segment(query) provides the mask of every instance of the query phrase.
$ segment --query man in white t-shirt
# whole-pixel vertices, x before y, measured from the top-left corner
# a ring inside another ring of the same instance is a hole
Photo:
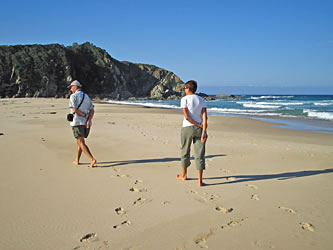
[[[205,169],[205,146],[207,138],[207,108],[205,100],[201,97],[195,94],[197,87],[197,81],[192,80],[185,83],[185,90],[186,96],[181,99],[181,107],[184,114],[184,118],[182,127],[181,132],[181,159],[182,173],[181,175],[177,175],[177,179],[182,180],[187,180],[187,167],[189,167],[191,163],[190,160],[190,150],[193,142],[194,148],[194,153],[195,157],[196,167],[198,171],[198,186],[203,186],[204,185],[202,181],[203,170]]]
[[[74,137],[76,138],[78,147],[75,161],[72,163],[75,165],[80,165],[80,158],[83,151],[90,160],[90,167],[93,168],[96,163],[96,159],[93,156],[85,142],[85,138],[87,138],[92,124],[92,119],[94,115],[94,106],[91,101],[88,95],[80,90],[82,86],[79,81],[75,80],[68,86],[73,94],[70,97],[69,106],[74,117],[72,122],[70,124],[72,127]]]

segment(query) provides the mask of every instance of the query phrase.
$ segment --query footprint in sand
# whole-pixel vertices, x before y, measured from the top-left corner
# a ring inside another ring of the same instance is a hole
[[[134,192],[147,192],[147,189],[131,188],[130,187],[129,191]]]
[[[118,172],[122,171],[121,170],[117,168],[114,167],[113,169],[112,167],[113,171]]]
[[[124,225],[130,225],[131,223],[131,222],[127,220],[125,221],[124,221],[117,225],[113,226],[114,229],[116,229]]]
[[[257,190],[259,188],[257,186],[249,184],[246,185],[246,186],[253,189]]]
[[[142,180],[136,180],[134,184],[136,185],[140,183],[144,183],[143,182]]]
[[[80,239],[80,242],[87,242],[92,241],[95,237],[96,239],[97,234],[95,233],[91,233],[87,234]]]
[[[200,197],[194,197],[194,200],[199,201],[197,202],[203,203],[206,201]],[[186,192],[192,195],[196,195],[200,194],[196,191],[192,190]]]
[[[278,208],[284,210],[289,213],[291,214],[295,214],[296,213],[295,210],[291,209],[292,208],[283,207],[279,206]]]
[[[200,193],[196,191],[191,190],[187,192],[192,195],[197,195],[193,198],[197,201],[201,203],[203,203],[207,201],[213,201],[219,198],[219,195],[215,194],[209,194],[205,192],[201,194]]]
[[[300,223],[302,229],[305,230],[312,232],[314,232],[314,226],[312,224],[308,223]]]
[[[192,194],[198,194],[198,192],[196,191],[190,190],[189,193]]]
[[[117,177],[124,178],[130,178],[130,176],[125,174],[117,174]]]
[[[133,202],[133,206],[137,206],[142,204],[147,200],[145,198],[141,197],[140,197],[135,201]]]
[[[224,229],[230,227],[240,226],[242,223],[242,222],[246,220],[246,218],[241,218],[243,219],[239,219],[231,221],[226,224],[221,226],[221,229]]]
[[[215,209],[216,211],[221,212],[225,214],[230,213],[233,211],[233,208],[231,208],[227,209],[222,206],[224,205],[218,205],[220,206],[216,206]]]
[[[208,248],[207,244],[206,246],[207,240],[207,239],[214,235],[215,233],[215,229],[209,229],[211,230],[207,233],[201,234],[197,236],[194,240],[195,244],[196,244],[202,248]]]
[[[210,194],[206,192],[203,192],[205,193],[201,193],[205,196],[205,199],[212,201],[218,199],[219,197],[219,195],[215,194]]]
[[[126,214],[126,211],[121,207],[119,207],[115,209],[115,211],[117,214],[122,216],[122,215]]]
[[[259,199],[258,195],[253,195],[252,194],[251,199],[254,200],[258,201]]]
[[[211,194],[209,198],[207,198],[211,201],[213,201],[219,198],[219,195],[215,194]]]
[[[252,245],[257,248],[264,249],[275,249],[275,245],[274,247],[269,241],[265,240],[257,240],[253,242]]]
[[[200,197],[196,197],[193,199],[201,203],[205,203],[205,199],[204,199]]]
[[[226,174],[228,174],[232,171],[225,169],[220,169],[218,170]]]
[[[200,197],[194,197],[195,200],[201,203],[204,203],[206,201]],[[198,195],[199,193],[199,192],[192,190],[188,191],[189,194],[194,195]]]
[[[142,131],[141,130],[141,133],[145,138],[146,134],[146,133]]]

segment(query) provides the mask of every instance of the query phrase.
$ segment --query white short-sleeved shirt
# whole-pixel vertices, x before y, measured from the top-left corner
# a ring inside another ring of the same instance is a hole
[[[79,106],[83,97],[83,93],[80,89],[70,96],[69,105],[72,114],[73,112],[74,116],[74,118],[73,121],[69,124],[72,126],[86,125],[87,118],[74,114],[73,107],[76,108]],[[88,114],[90,110],[94,108],[94,105],[93,105],[91,100],[87,94],[85,94],[84,99],[79,109],[82,113],[87,114]]]
[[[200,124],[202,123],[202,109],[207,107],[206,104],[205,100],[201,97],[195,94],[191,95],[187,95],[181,99],[181,108],[187,108],[188,112],[189,115],[191,119]],[[195,125],[191,123],[185,119],[185,116],[183,122],[183,127],[193,126]]]

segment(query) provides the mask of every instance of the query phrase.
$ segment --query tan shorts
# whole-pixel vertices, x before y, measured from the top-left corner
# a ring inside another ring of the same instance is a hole
[[[73,134],[76,139],[79,137],[82,137],[87,138],[89,134],[90,130],[90,128],[86,128],[86,126],[84,125],[81,125],[77,126],[73,126],[72,128]]]

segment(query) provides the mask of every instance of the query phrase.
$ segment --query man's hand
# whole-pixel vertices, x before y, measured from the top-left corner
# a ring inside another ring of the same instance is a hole
[[[206,132],[204,133],[202,133],[201,140],[202,144],[203,143],[207,140],[208,136]]]
[[[91,120],[89,118],[86,123],[86,128],[90,128],[91,126]]]

